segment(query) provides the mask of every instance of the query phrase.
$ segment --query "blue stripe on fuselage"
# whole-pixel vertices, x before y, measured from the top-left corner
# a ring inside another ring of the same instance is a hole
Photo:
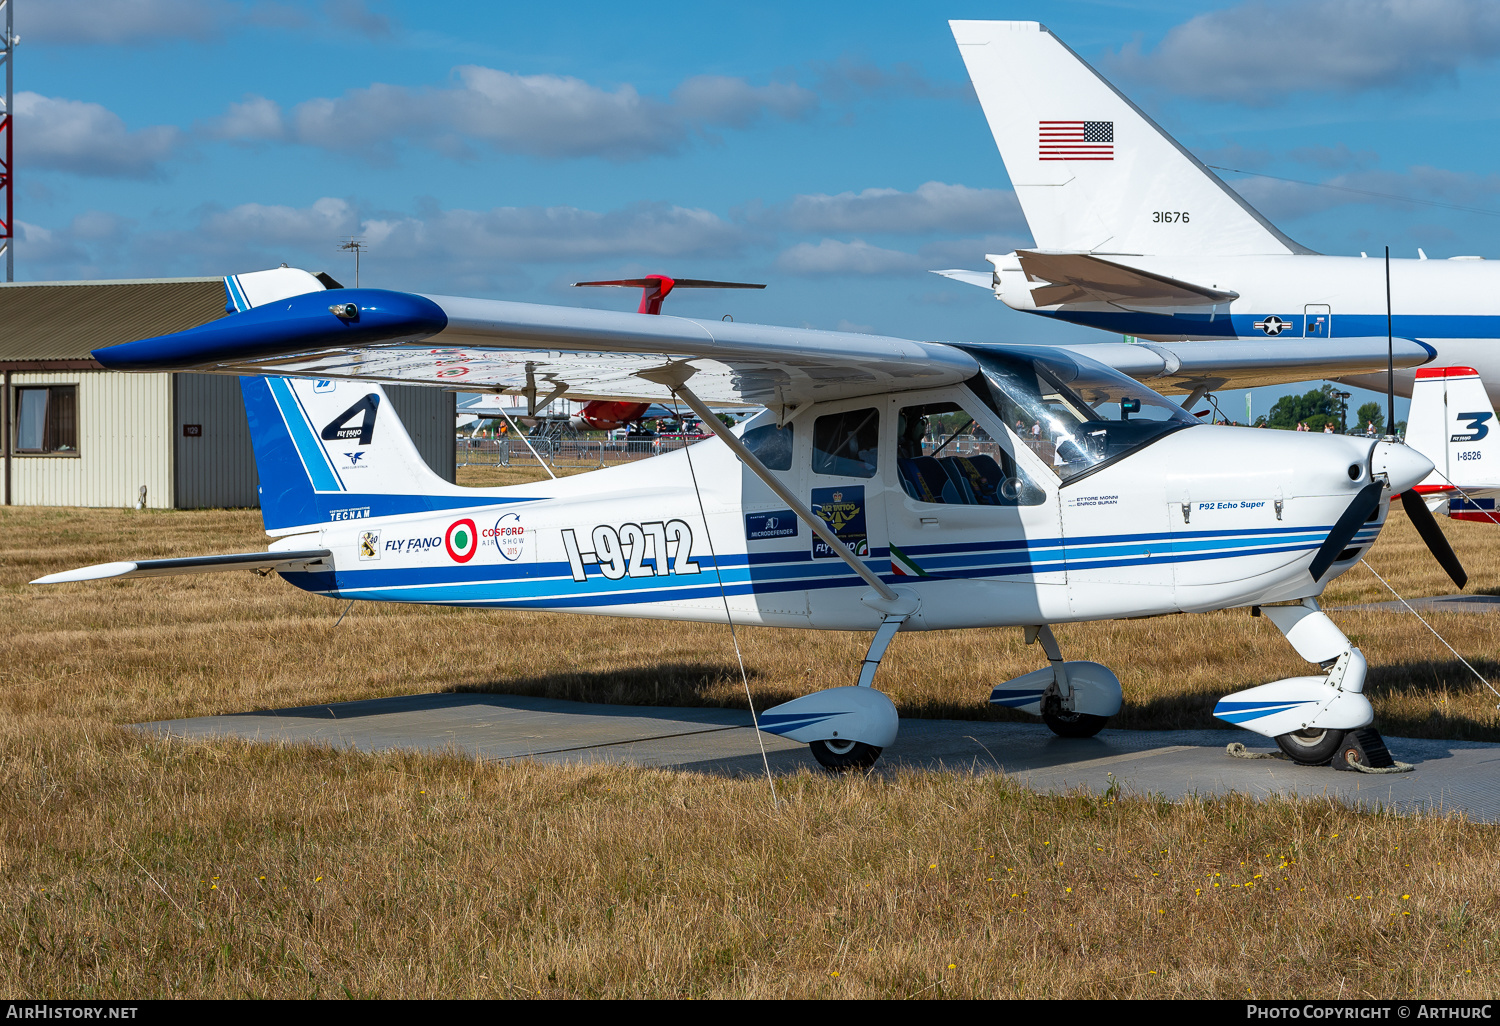
[[[628,577],[613,581],[597,573],[578,583],[565,562],[438,566],[402,568],[365,566],[329,573],[288,575],[291,582],[308,590],[370,600],[409,601],[458,605],[497,605],[518,608],[583,608],[685,601],[718,596],[721,576],[726,594],[741,595],[863,586],[861,581],[841,562],[810,559],[807,548],[767,552],[726,554],[719,559],[717,575],[712,556],[696,555],[702,574]],[[913,546],[933,575],[920,580],[887,572],[888,550],[879,549],[865,564],[887,581],[909,584],[946,579],[993,579],[1056,571],[1199,562],[1213,559],[1315,551],[1330,529],[1313,527],[1087,537],[1080,540],[1079,551],[1063,539]],[[1369,544],[1381,525],[1362,528],[1353,545]]]
[[[1273,311],[1260,314],[1220,313],[1212,317],[1207,313],[1158,313],[1064,309],[1027,312],[1120,334],[1147,336],[1185,335],[1197,338],[1271,337],[1287,340],[1298,338],[1350,338],[1385,336],[1387,328],[1385,314],[1340,313],[1336,308],[1330,316],[1331,328],[1329,335],[1304,336],[1304,315],[1300,312]],[[1500,316],[1443,314],[1397,315],[1393,316],[1391,328],[1396,337],[1415,340],[1453,338],[1500,338]],[[1254,325],[1273,313],[1289,325],[1278,336],[1267,336]]]

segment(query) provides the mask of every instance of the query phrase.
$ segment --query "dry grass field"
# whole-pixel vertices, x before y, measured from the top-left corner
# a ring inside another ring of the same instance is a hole
[[[744,705],[726,628],[591,617],[359,605],[336,627],[340,606],[250,573],[33,589],[24,582],[49,571],[111,559],[259,549],[265,543],[255,511],[176,513],[31,508],[0,511],[0,988],[16,996],[1213,996],[1485,996],[1494,990],[1500,927],[1490,875],[1500,849],[1495,829],[1448,818],[1354,814],[1329,801],[1157,800],[1139,794],[1035,796],[1002,779],[933,774],[846,780],[804,774],[780,781],[784,803],[773,811],[765,783],[644,770],[559,768],[237,743],[154,742],[121,727],[136,721],[450,689],[483,689],[622,703]],[[1127,691],[1120,727],[1216,727],[1208,712],[1222,693],[1309,670],[1268,622],[1240,612],[1059,628],[1065,652],[1116,668]],[[1388,734],[1500,740],[1496,701],[1410,614],[1334,612],[1371,659],[1370,694]],[[906,715],[990,718],[989,686],[1044,662],[1013,630],[900,636],[878,678]],[[869,636],[750,629],[740,632],[758,706],[852,680]],[[1398,512],[1369,560],[1408,597],[1452,591]],[[1470,592],[1500,584],[1500,545],[1482,525],[1443,523],[1474,579]],[[1493,682],[1492,618],[1443,614],[1431,622]],[[1364,569],[1353,570],[1329,589],[1329,606],[1390,597]],[[522,471],[483,471],[495,484]]]

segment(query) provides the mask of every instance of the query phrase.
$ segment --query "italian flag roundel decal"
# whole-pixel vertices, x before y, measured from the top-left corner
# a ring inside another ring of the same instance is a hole
[[[477,550],[478,535],[474,522],[469,519],[462,519],[450,525],[445,536],[445,543],[448,553],[453,560],[460,563],[468,562],[474,555]]]

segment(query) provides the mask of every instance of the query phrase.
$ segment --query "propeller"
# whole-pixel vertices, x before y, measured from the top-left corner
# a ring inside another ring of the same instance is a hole
[[[1384,485],[1379,482],[1372,482],[1361,490],[1340,517],[1311,562],[1309,569],[1315,581],[1321,580],[1341,552],[1348,548],[1355,535],[1368,520],[1378,507]]]
[[[1400,494],[1403,508],[1434,556],[1460,590],[1466,585],[1468,577],[1433,515],[1420,495],[1412,488]]]

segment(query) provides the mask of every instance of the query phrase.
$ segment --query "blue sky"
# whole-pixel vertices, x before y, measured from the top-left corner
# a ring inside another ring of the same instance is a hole
[[[1220,5],[1170,2],[862,4],[390,4],[376,0],[282,3],[259,0],[16,0],[18,280],[218,274],[290,262],[352,281],[352,260],[335,248],[345,235],[366,237],[363,285],[555,303],[631,307],[633,295],[566,289],[570,281],[650,272],[768,282],[765,292],[674,294],[670,312],[954,340],[1095,341],[1103,335],[1012,312],[981,290],[926,274],[927,267],[984,267],[983,255],[1031,242],[945,21],[949,18],[1040,19],[1208,163],[1424,201],[1401,202],[1235,174],[1224,176],[1295,240],[1322,251],[1500,255],[1491,241],[1500,222],[1495,123],[1500,81],[1500,6],[1489,0],[1314,0]],[[1222,398],[1225,411],[1245,406],[1239,393]]]

